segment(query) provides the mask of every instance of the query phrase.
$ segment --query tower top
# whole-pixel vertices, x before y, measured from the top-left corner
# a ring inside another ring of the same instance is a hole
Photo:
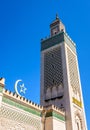
[[[59,19],[58,14],[56,14],[56,19]]]
[[[58,14],[56,14],[56,19],[50,24],[50,28],[51,36],[52,36],[62,31],[66,32],[65,31],[65,27],[61,21],[58,16]]]

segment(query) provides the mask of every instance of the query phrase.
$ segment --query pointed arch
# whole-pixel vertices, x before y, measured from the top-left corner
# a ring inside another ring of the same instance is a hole
[[[77,130],[84,130],[83,127],[84,129],[83,124],[83,119],[81,115],[77,110],[75,113],[75,122]]]

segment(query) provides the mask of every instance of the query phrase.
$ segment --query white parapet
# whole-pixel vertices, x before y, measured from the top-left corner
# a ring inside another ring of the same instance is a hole
[[[2,94],[3,96],[2,92],[3,94],[3,90],[5,83],[5,79],[4,78],[0,78],[0,106],[1,108],[2,99]]]
[[[0,78],[0,86],[2,86],[2,88],[5,84],[5,78]]]

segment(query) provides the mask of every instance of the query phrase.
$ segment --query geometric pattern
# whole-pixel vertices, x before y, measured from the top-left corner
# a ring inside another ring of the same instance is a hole
[[[17,110],[14,108],[13,110],[11,106],[8,107],[8,106],[6,106],[6,103],[5,106],[4,105],[0,108],[0,120],[1,120],[0,122],[2,121],[3,118],[5,118],[5,121],[6,119],[11,120],[11,122],[13,121],[15,123],[16,122],[16,125],[14,124],[14,127],[16,127],[17,126],[17,122],[19,122],[19,126],[18,127],[20,127],[20,128],[17,129],[12,127],[12,129],[10,128],[12,124],[8,122],[7,122],[6,123],[4,122],[4,124],[0,126],[3,128],[3,129],[0,129],[0,130],[4,130],[4,127],[6,127],[7,124],[7,129],[5,129],[5,130],[40,130],[41,129],[41,124],[40,123],[41,123],[41,121],[39,117],[38,118],[33,116],[34,115],[27,112],[27,113],[26,112],[25,113],[23,111]],[[24,125],[24,127],[22,127],[22,129],[21,129],[21,126],[20,123]],[[9,126],[8,124],[10,124]],[[28,128],[26,126],[28,126]],[[3,123],[3,122],[2,122]],[[4,125],[4,126],[3,125]],[[29,125],[29,126],[28,125]]]
[[[60,85],[61,84],[63,84],[63,76],[62,65],[62,61],[61,57],[62,59],[61,54],[61,47],[60,46],[55,48],[51,50],[49,50],[49,51],[44,53],[44,83],[45,89],[49,87],[51,87],[56,86],[56,87]]]
[[[80,89],[79,81],[78,70],[77,65],[76,56],[71,52],[69,48],[67,48],[67,52],[68,60],[69,69],[70,83],[71,85],[74,93],[80,92],[79,87]]]

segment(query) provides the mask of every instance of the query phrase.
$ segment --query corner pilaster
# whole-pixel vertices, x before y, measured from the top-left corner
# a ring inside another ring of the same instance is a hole
[[[0,78],[0,108],[1,106],[3,93],[3,89],[5,85],[5,79],[4,78]]]

